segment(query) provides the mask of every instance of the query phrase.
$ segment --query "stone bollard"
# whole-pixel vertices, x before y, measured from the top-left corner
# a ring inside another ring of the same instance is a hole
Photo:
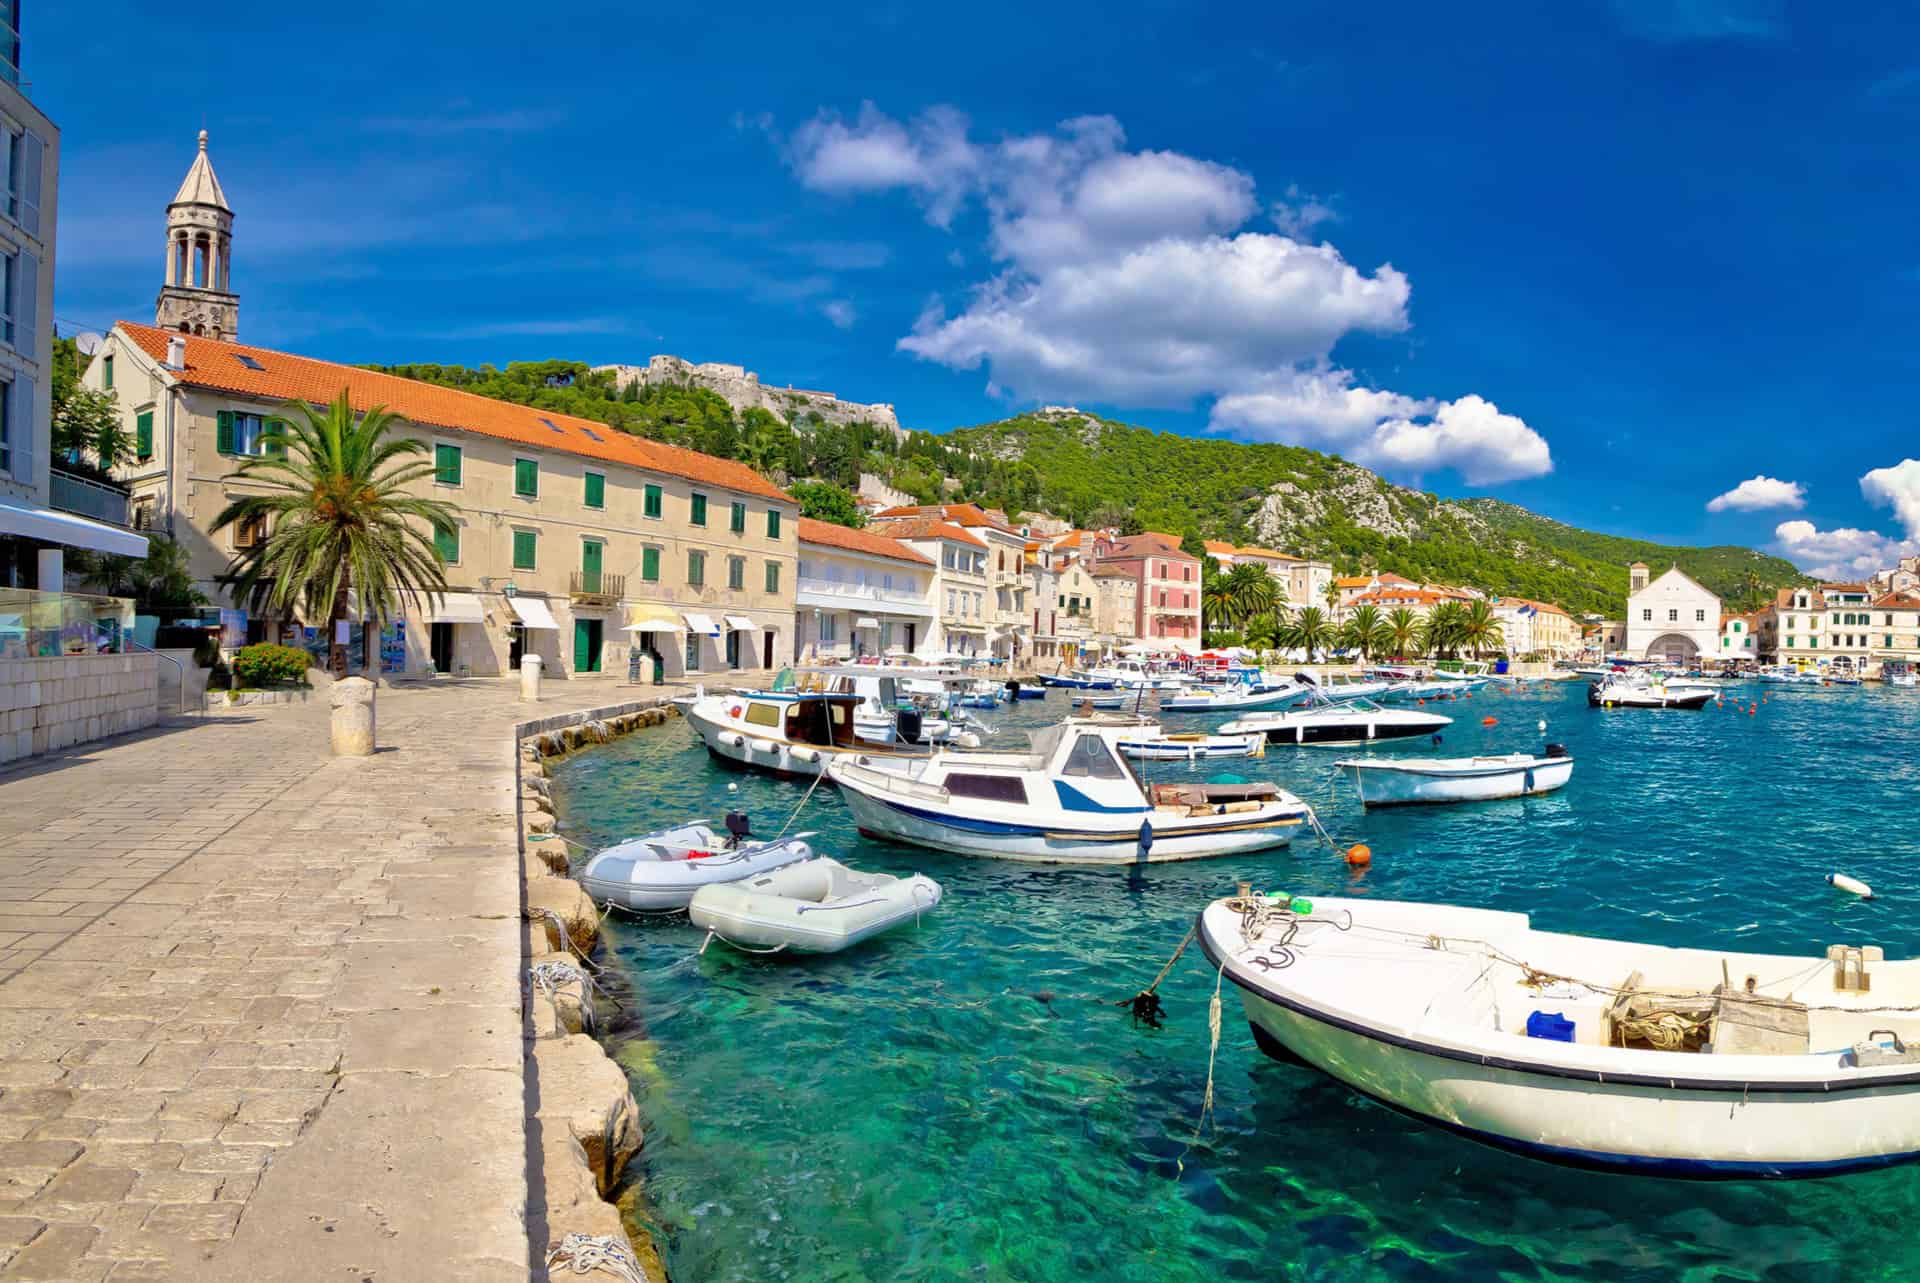
[[[521,662],[521,680],[520,699],[524,702],[536,702],[540,699],[543,661],[539,655],[530,653],[523,655]]]
[[[370,756],[375,750],[375,685],[364,677],[348,677],[333,684],[330,691],[331,719],[331,749],[335,756]]]

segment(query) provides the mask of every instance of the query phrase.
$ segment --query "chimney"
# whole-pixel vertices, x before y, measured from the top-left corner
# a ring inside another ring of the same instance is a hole
[[[169,337],[167,348],[167,356],[166,363],[169,368],[176,370],[185,369],[186,345],[183,337]]]

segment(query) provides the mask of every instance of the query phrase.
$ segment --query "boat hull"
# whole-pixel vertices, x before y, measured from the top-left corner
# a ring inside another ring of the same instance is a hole
[[[839,756],[924,757],[931,751],[924,748],[866,744],[847,749],[794,743],[766,728],[709,717],[697,707],[687,709],[686,720],[699,735],[713,757],[727,763],[787,778],[812,778],[823,774],[826,764]]]
[[[1472,774],[1426,774],[1408,770],[1383,769],[1360,762],[1351,766],[1362,804],[1368,807],[1458,803],[1510,799],[1558,790],[1567,784],[1573,770],[1573,758],[1549,759],[1532,765]]]
[[[1685,690],[1663,693],[1650,690],[1605,690],[1590,688],[1588,698],[1590,706],[1604,708],[1633,708],[1699,710],[1718,697],[1715,691],[1703,689]]]

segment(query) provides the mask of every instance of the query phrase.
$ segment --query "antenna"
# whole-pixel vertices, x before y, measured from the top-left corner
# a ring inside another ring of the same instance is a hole
[[[77,335],[75,341],[77,350],[83,355],[90,357],[98,352],[103,342],[103,336],[97,332],[87,331]]]

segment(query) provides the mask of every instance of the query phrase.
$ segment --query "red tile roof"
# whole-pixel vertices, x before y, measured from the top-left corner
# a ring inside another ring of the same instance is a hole
[[[983,548],[987,544],[958,526],[942,520],[919,518],[889,519],[875,518],[880,530],[889,537],[897,539],[912,539],[939,538]]]
[[[1871,606],[1901,609],[1920,609],[1920,597],[1905,591],[1897,591],[1884,594],[1871,602]]]
[[[1178,537],[1159,532],[1148,531],[1136,536],[1125,536],[1114,541],[1110,556],[1116,558],[1128,558],[1150,555],[1194,561],[1199,561],[1180,549]]]
[[[961,527],[985,527],[1015,533],[1000,511],[989,512],[972,503],[905,506],[886,509],[877,514],[881,518],[943,518]]]
[[[893,538],[865,530],[850,528],[801,516],[798,521],[798,539],[803,544],[815,544],[923,565],[931,566],[934,562]]]
[[[257,347],[187,335],[124,321],[115,326],[153,360],[165,362],[169,338],[185,338],[186,368],[172,374],[180,383],[275,402],[295,400],[324,405],[346,390],[351,407],[361,414],[379,405],[413,423],[463,431],[633,467],[776,500],[794,502],[789,495],[744,464],[645,439],[593,421],[406,378]],[[249,368],[239,358],[250,357],[261,369]]]

